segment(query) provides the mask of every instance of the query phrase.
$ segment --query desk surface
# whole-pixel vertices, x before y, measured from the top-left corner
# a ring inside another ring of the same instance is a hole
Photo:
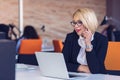
[[[36,66],[27,65],[26,67],[26,65],[22,65],[22,66],[17,67],[16,72],[16,80],[63,80],[61,79],[50,78],[48,77],[44,77],[40,75],[39,68]],[[120,80],[120,76],[109,75],[97,74],[93,74],[87,77],[83,77],[76,79],[70,79],[73,80]]]
[[[46,52],[53,51],[54,51],[54,47],[52,46],[48,46],[46,47],[42,47],[42,51],[44,52],[48,51]]]
[[[21,64],[21,66],[20,64],[18,68],[17,66],[16,73],[16,79],[14,80],[61,80],[59,79],[55,79],[47,77],[44,77],[40,75],[40,72],[38,67],[37,66],[25,65]]]

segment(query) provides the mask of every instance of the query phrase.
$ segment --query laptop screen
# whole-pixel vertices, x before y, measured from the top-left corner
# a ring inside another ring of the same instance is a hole
[[[63,56],[63,54],[61,53],[56,53],[52,52],[54,53],[48,52],[36,52],[36,55],[40,70],[41,75],[51,77],[59,78],[68,79],[69,78],[68,73],[65,62]]]

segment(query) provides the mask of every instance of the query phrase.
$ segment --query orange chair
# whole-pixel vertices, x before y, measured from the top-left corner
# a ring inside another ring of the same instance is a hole
[[[63,46],[62,40],[53,40],[54,51],[57,52],[62,52]]]
[[[34,65],[38,65],[35,54],[36,51],[41,51],[42,44],[42,40],[40,39],[26,39],[21,41],[20,50],[19,51],[18,58],[17,62],[20,63],[29,64]]]
[[[40,39],[24,39],[26,40],[22,40],[21,43],[19,53],[22,54],[33,54],[37,51],[41,51],[42,44],[42,40]]]
[[[119,52],[120,48],[120,42],[109,42],[108,44],[108,48],[106,57],[105,62],[105,66],[107,70],[118,70],[119,72],[120,68],[120,62],[119,64],[120,58],[120,50]]]

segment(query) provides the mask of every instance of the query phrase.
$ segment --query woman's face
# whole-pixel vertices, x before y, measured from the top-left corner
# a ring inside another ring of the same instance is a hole
[[[76,32],[79,36],[82,36],[82,33],[87,30],[87,29],[80,20],[73,20],[71,23],[71,24]]]

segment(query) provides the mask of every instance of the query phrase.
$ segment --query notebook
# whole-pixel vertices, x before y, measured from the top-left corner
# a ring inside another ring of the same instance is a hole
[[[85,77],[91,75],[86,73],[82,73],[68,72],[67,70],[64,58],[62,53],[47,52],[35,52],[36,57],[39,65],[40,70],[40,74],[43,76],[56,78],[67,79],[72,79],[76,77]],[[69,77],[69,73],[71,77],[72,75],[72,78]]]

